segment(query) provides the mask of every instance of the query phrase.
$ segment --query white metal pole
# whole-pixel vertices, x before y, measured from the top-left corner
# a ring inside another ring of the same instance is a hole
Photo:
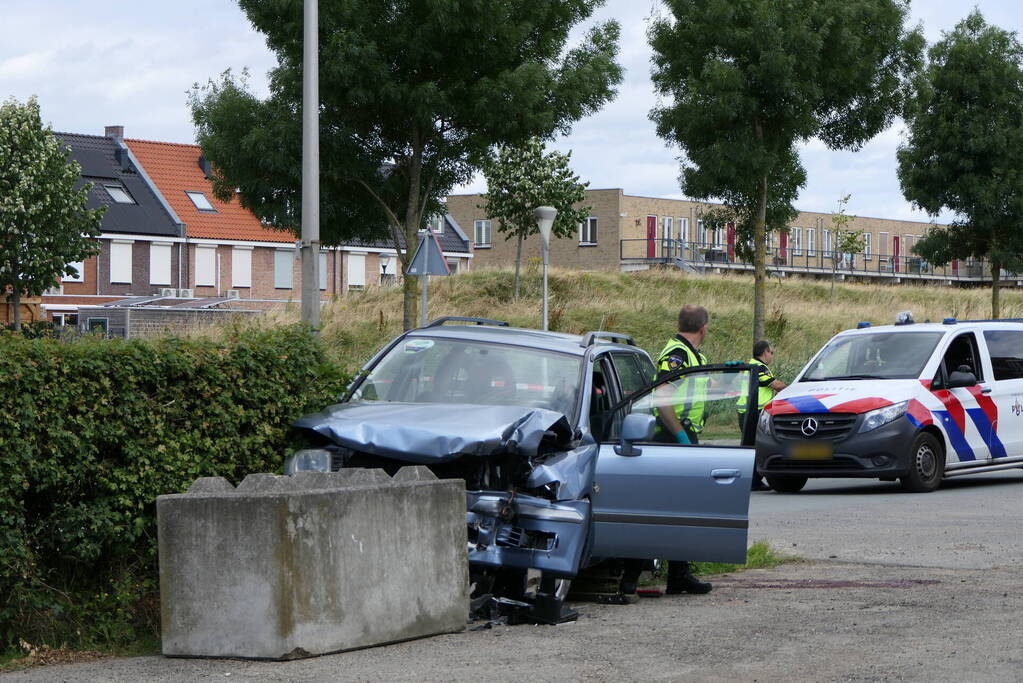
[[[318,67],[318,0],[304,0],[303,71],[303,121],[301,242],[302,276],[301,306],[302,320],[310,325],[313,330],[318,330],[320,321],[319,268],[319,249],[320,243],[319,204]]]
[[[542,312],[543,323],[542,330],[548,331],[548,271],[549,249],[549,245],[545,243],[542,250],[543,266],[543,314]]]
[[[421,281],[421,327],[425,327],[427,320],[427,294],[429,278],[429,274],[425,274],[420,277]]]

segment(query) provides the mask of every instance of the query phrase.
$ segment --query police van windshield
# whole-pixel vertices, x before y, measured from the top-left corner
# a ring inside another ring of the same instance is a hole
[[[891,379],[917,379],[944,333],[929,331],[915,332],[884,332],[848,335],[835,338],[826,346],[802,376],[800,381]]]
[[[381,359],[365,378],[350,400],[424,403],[532,406],[560,412],[573,421],[581,372],[581,357],[528,348],[471,341],[410,336],[402,340]]]

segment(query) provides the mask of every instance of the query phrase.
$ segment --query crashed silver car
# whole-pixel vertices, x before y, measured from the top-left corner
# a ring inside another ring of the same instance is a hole
[[[296,421],[295,430],[304,447],[286,459],[285,472],[328,471],[354,467],[378,467],[393,471],[406,464],[425,465],[440,477],[464,479],[467,490],[468,557],[475,595],[498,595],[532,605],[534,620],[552,622],[563,619],[562,602],[568,583],[583,568],[611,558],[745,562],[755,424],[742,426],[735,407],[740,396],[752,397],[756,387],[748,365],[714,365],[676,372],[653,381],[656,372],[650,357],[625,335],[595,331],[582,336],[507,327],[506,323],[484,319],[444,318],[396,337],[365,365],[340,403]],[[662,442],[655,414],[686,402],[697,403],[706,417],[697,446]]]

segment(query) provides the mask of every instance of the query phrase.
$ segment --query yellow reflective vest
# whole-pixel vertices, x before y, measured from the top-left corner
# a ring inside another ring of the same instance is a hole
[[[680,422],[684,425],[688,419],[689,427],[694,433],[702,432],[705,420],[705,399],[710,378],[703,376],[694,378],[684,377],[677,380],[674,411]],[[686,342],[677,336],[669,341],[659,355],[657,363],[658,376],[684,368],[691,368],[708,364],[707,358],[700,352],[695,350]]]
[[[767,365],[756,358],[752,358],[747,362],[756,369],[758,386],[757,405],[758,410],[763,410],[767,403],[773,398],[775,391],[771,388],[771,384],[775,381],[775,377]],[[746,412],[747,394],[742,394],[737,402],[737,409],[740,414]]]

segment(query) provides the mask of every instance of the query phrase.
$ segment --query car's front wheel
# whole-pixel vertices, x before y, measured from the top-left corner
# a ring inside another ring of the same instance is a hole
[[[910,453],[909,470],[907,474],[900,479],[903,489],[909,492],[929,492],[937,489],[941,481],[944,470],[944,454],[938,441],[933,435],[922,431],[914,440]]]
[[[800,491],[806,484],[809,477],[801,476],[767,475],[766,479],[772,490],[781,493],[795,493]]]

